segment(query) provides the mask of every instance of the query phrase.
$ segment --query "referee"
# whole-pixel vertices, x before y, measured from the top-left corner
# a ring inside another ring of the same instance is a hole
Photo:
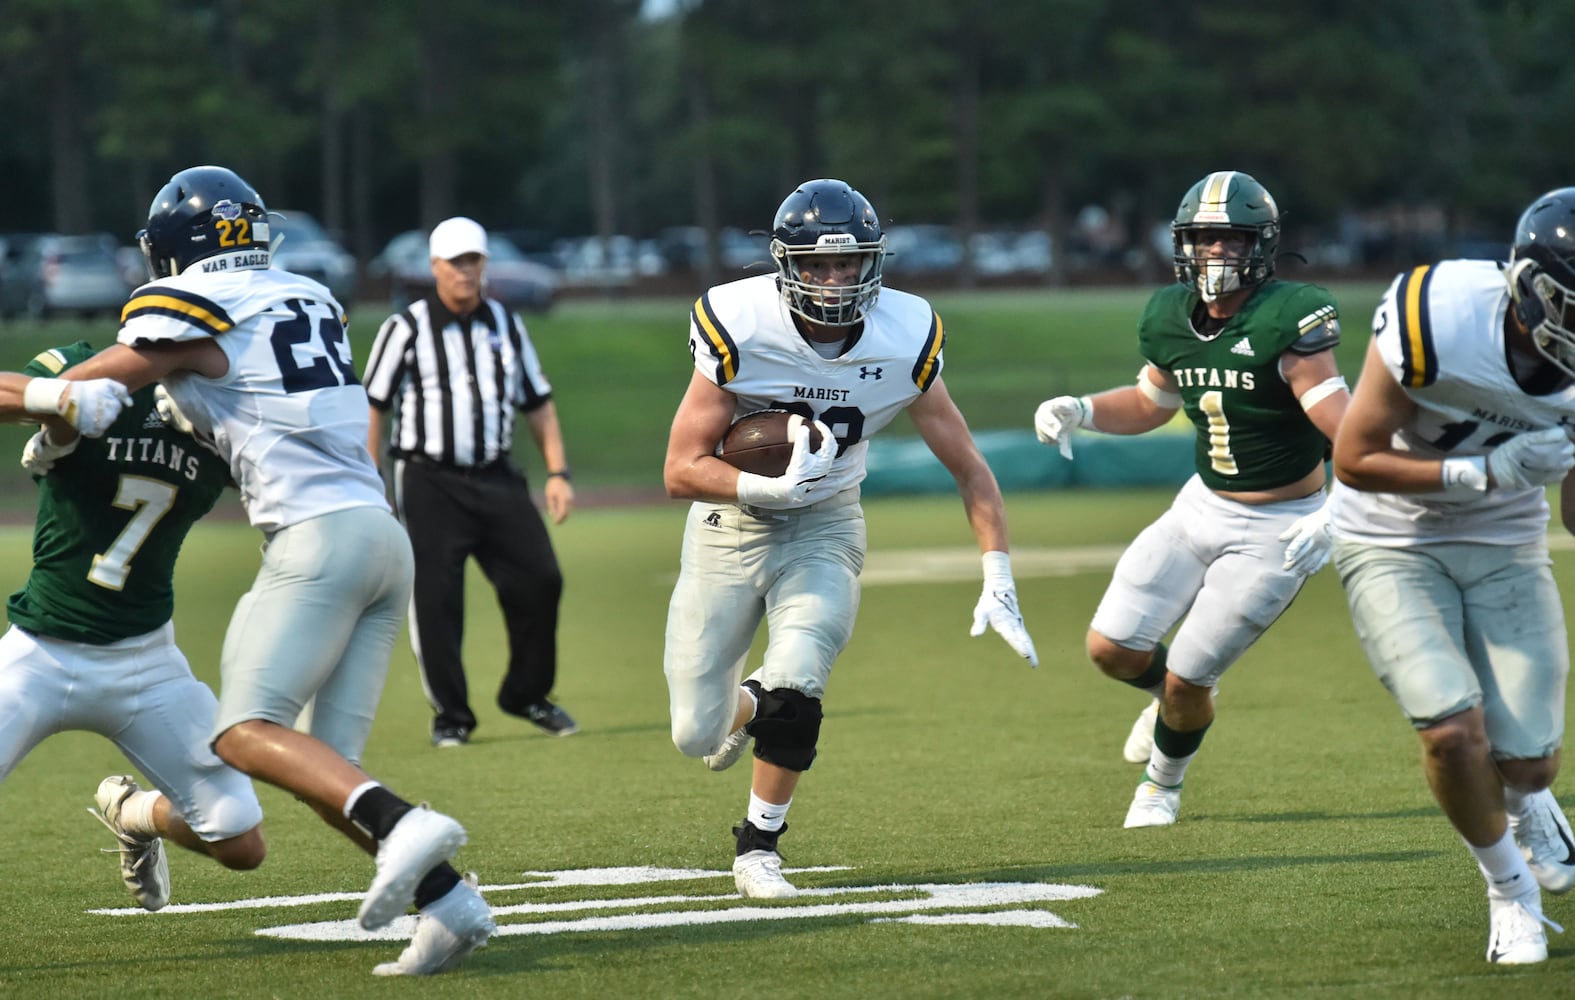
[[[465,564],[473,556],[496,592],[506,623],[511,654],[497,698],[499,707],[552,735],[566,736],[578,731],[574,719],[548,699],[556,674],[556,629],[563,578],[545,526],[532,501],[523,473],[509,460],[516,412],[522,412],[546,463],[545,503],[554,523],[563,523],[573,507],[574,493],[551,389],[519,316],[481,293],[488,251],[486,230],[470,218],[454,217],[433,228],[429,244],[435,291],[384,321],[371,351],[364,380],[370,403],[369,448],[375,459],[382,451],[384,414],[394,409],[390,436],[395,506],[411,538],[416,562],[410,637],[434,718],[431,737],[434,747],[463,746],[479,723],[470,706],[462,653]]]

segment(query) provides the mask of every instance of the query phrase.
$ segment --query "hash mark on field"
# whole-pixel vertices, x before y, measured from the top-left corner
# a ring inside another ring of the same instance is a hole
[[[968,547],[940,548],[878,551],[869,553],[860,580],[865,585],[974,581],[980,578],[980,555],[977,549]],[[1011,553],[1012,568],[1015,578],[1061,577],[1113,568],[1124,547],[1120,545],[1012,548]]]
[[[860,580],[865,585],[977,581],[980,577],[980,554],[974,547],[954,547],[873,551],[869,553]],[[1112,570],[1126,546],[1122,544],[1060,547],[1013,547],[1010,554],[1015,579],[1074,576],[1082,573]],[[1556,530],[1548,535],[1549,548],[1556,551],[1575,550],[1575,535]]]

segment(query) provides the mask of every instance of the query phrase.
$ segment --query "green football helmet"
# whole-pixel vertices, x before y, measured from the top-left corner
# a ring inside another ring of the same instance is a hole
[[[1263,185],[1246,173],[1235,171],[1216,171],[1194,184],[1182,199],[1171,227],[1174,247],[1174,266],[1177,282],[1195,290],[1207,302],[1227,294],[1264,283],[1273,275],[1280,237],[1280,216],[1275,200]],[[1224,257],[1212,257],[1200,234],[1225,230],[1241,235],[1241,246]]]

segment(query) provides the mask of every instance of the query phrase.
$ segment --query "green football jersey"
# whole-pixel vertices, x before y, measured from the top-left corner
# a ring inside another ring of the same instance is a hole
[[[135,394],[132,403],[101,438],[82,438],[76,451],[56,462],[51,472],[38,480],[40,496],[34,534],[33,567],[25,586],[8,599],[10,622],[40,635],[99,645],[150,632],[171,619],[173,611],[173,573],[178,552],[192,525],[212,509],[230,477],[226,462],[187,435],[166,426],[157,415],[152,385]],[[39,354],[23,371],[28,375],[50,377],[96,353],[85,341]]]
[[[1185,412],[1196,428],[1195,467],[1203,482],[1212,489],[1238,492],[1270,489],[1298,481],[1326,458],[1329,442],[1309,419],[1278,369],[1280,356],[1294,345],[1301,354],[1331,348],[1339,341],[1338,311],[1328,291],[1310,284],[1272,280],[1253,293],[1236,315],[1211,337],[1199,333],[1192,319],[1201,301],[1194,291],[1177,284],[1152,295],[1139,323],[1139,343],[1144,359],[1171,375],[1179,387]]]

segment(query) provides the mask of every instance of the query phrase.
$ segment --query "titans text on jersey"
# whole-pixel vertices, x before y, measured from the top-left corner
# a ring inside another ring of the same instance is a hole
[[[104,439],[107,449],[105,457],[110,461],[132,466],[149,465],[176,471],[188,480],[195,481],[200,471],[199,458],[194,451],[198,446],[186,447],[159,437],[126,437],[106,435]]]
[[[1199,367],[1174,369],[1170,373],[1180,387],[1189,388],[1241,389],[1250,392],[1256,388],[1256,373],[1252,371],[1241,371],[1233,368],[1225,369]]]

